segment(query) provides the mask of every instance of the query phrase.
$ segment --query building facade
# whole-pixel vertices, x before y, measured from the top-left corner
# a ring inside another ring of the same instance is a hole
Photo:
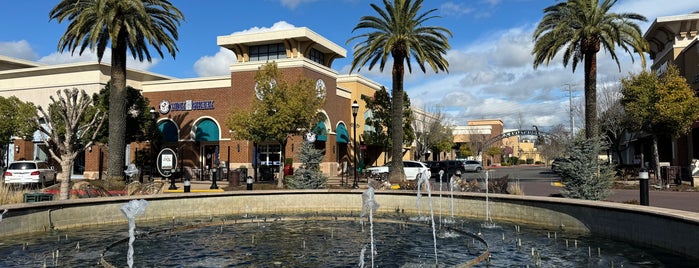
[[[696,92],[699,88],[699,13],[661,17],[656,18],[644,35],[649,44],[650,49],[649,53],[652,60],[651,69],[662,72],[670,65],[675,65],[686,79],[691,88]],[[676,139],[659,140],[658,147],[661,161],[673,166],[689,167],[693,159],[699,159],[699,119],[693,123],[691,132]],[[644,159],[643,162],[647,162],[651,155],[649,146],[642,146],[646,144],[650,144],[648,139],[641,139],[633,143],[626,156],[630,159]]]

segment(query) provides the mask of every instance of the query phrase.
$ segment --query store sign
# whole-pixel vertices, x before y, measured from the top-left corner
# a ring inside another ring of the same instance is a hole
[[[214,110],[214,100],[197,101],[187,100],[183,102],[173,102],[171,103],[166,100],[162,100],[160,104],[160,112],[164,114],[170,111],[180,111],[203,110]]]
[[[170,177],[176,171],[177,167],[177,156],[173,149],[167,148],[163,148],[158,155],[157,161],[156,163],[158,172],[164,177]]]

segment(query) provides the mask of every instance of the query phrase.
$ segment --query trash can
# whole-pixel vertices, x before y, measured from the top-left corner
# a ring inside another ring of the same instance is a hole
[[[229,177],[229,185],[235,187],[239,185],[240,179],[240,171],[238,170],[234,170],[236,171],[230,172]]]

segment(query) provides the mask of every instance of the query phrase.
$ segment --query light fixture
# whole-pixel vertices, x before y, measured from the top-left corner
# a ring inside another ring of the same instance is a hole
[[[18,153],[19,153],[20,149],[20,146],[18,145],[16,146],[15,147],[15,152]]]
[[[153,107],[151,107],[149,113],[150,111],[150,118],[152,119],[156,119],[157,113],[155,108]]]
[[[356,121],[356,117],[358,113],[359,106],[356,100],[354,100],[351,107],[352,111],[353,121],[353,133],[354,159],[354,177],[353,188],[359,188],[357,178],[357,152],[356,131],[357,125]]]

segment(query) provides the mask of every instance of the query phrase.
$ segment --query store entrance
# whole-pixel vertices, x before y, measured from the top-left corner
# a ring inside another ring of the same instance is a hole
[[[211,169],[218,167],[219,162],[218,145],[204,145],[202,148],[202,159],[200,168],[203,172],[202,176],[204,180],[209,180],[211,175]]]

